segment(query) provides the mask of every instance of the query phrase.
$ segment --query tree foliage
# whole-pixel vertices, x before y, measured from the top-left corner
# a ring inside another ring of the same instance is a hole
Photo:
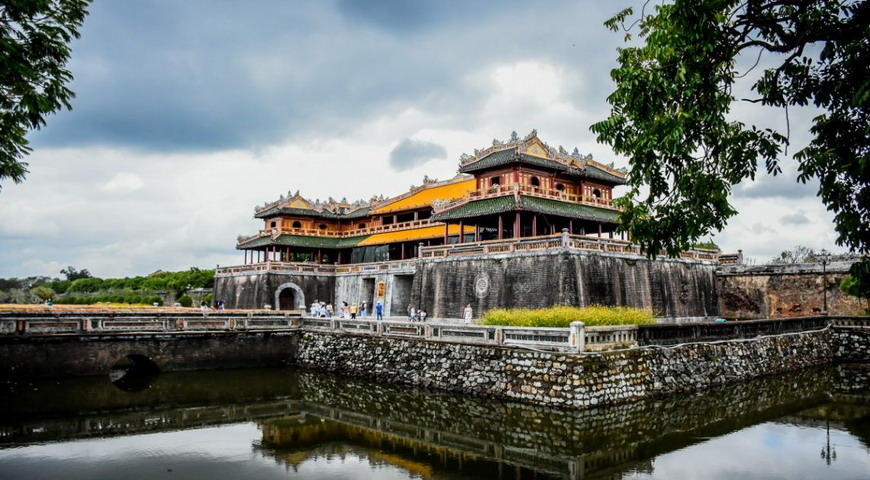
[[[45,117],[63,108],[71,109],[70,101],[75,95],[66,85],[72,80],[72,73],[66,68],[70,57],[70,41],[79,36],[79,30],[84,20],[90,0],[4,0],[0,6],[0,92],[0,181],[9,178],[17,183],[22,182],[27,172],[27,164],[21,160],[30,150],[26,136],[29,130],[41,128],[45,123]]]
[[[58,272],[64,275],[68,281],[72,281],[85,278],[91,278],[92,276],[87,269],[77,270],[74,266],[69,266],[65,269],[63,269]]]
[[[31,289],[31,293],[35,296],[44,301],[51,300],[55,296],[55,292],[50,288],[46,286],[42,285]]]
[[[851,274],[845,277],[844,277],[840,284],[840,289],[845,293],[852,296],[866,300],[865,301],[865,309],[870,311],[870,284],[859,277]]]
[[[870,114],[870,22],[870,2],[819,0],[672,0],[641,14],[635,24],[626,28],[624,23],[635,16],[631,9],[624,10],[605,23],[612,30],[626,29],[628,42],[636,29],[640,44],[618,50],[618,66],[611,73],[617,89],[607,98],[612,107],[610,117],[591,126],[598,139],[629,158],[628,193],[620,200],[622,226],[649,254],[664,250],[673,255],[689,246],[698,238],[723,228],[729,218],[737,213],[728,198],[733,186],[746,179],[754,179],[761,163],[769,175],[780,173],[779,161],[788,144],[788,133],[743,123],[728,117],[736,101],[744,100],[786,110],[790,106],[812,105],[823,112],[813,120],[811,144],[796,153],[800,181],[819,180],[821,201],[834,213],[838,244],[865,255],[870,253]],[[751,88],[757,98],[737,99],[731,88],[748,71],[738,71],[737,58],[762,58],[769,67],[759,72]]]

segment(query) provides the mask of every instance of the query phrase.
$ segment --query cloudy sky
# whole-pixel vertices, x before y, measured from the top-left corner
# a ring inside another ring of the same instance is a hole
[[[31,134],[30,174],[23,185],[5,184],[0,195],[0,276],[55,275],[66,265],[87,268],[99,276],[125,276],[164,270],[235,264],[243,257],[233,249],[237,235],[254,233],[261,225],[251,217],[255,206],[297,189],[310,198],[365,198],[402,193],[426,174],[443,179],[455,175],[459,155],[516,131],[522,136],[535,127],[546,142],[593,154],[600,162],[626,163],[597,143],[588,126],[609,113],[605,98],[613,87],[609,76],[622,35],[608,32],[601,23],[624,5],[597,1],[330,1],[308,2],[163,0],[127,2],[96,0],[72,51],[74,110],[53,115],[44,129]],[[796,185],[793,167],[786,163],[786,175],[737,187],[733,201],[741,212],[715,239],[728,252],[740,248],[761,260],[798,243],[817,248],[833,246],[832,217],[815,197],[815,187]],[[783,123],[782,113],[740,105],[734,116],[777,126]],[[805,139],[811,112],[791,112],[792,139],[798,147]]]

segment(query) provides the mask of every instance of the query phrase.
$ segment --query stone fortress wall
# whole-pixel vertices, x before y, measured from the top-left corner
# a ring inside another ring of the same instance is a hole
[[[833,262],[824,268],[819,264],[737,266],[720,267],[716,273],[719,299],[720,315],[727,318],[747,319],[795,317],[819,314],[825,310],[825,297],[827,297],[827,310],[830,315],[855,315],[863,313],[865,306],[860,299],[844,294],[839,287],[840,283],[848,274],[851,262]]]
[[[382,301],[387,316],[405,316],[408,306],[425,309],[432,318],[461,318],[465,305],[471,304],[476,316],[489,308],[542,307],[564,304],[575,305],[623,305],[651,309],[659,317],[710,317],[718,314],[715,274],[716,264],[678,259],[650,260],[639,256],[605,252],[552,250],[539,252],[473,255],[455,257],[418,259],[397,270],[375,268],[343,273],[315,272],[240,272],[216,277],[214,301],[225,300],[228,308],[262,308],[265,304],[277,308],[276,293],[289,285],[301,294],[295,297],[307,306],[316,299],[338,304]],[[385,285],[382,291],[377,287],[381,281]]]
[[[718,314],[714,264],[672,259],[651,260],[633,255],[611,254],[554,250],[522,254],[482,255],[457,258],[429,259],[420,263],[414,279],[411,303],[426,310],[436,318],[460,318],[465,305],[471,304],[475,313],[495,308],[537,308],[558,305],[619,305],[651,309],[657,317],[710,317]]]
[[[491,346],[476,346],[382,337],[306,332],[299,337],[295,361],[300,366],[391,383],[405,384],[547,406],[578,409],[614,404],[675,393],[699,391],[731,382],[792,371],[843,360],[870,361],[864,353],[870,343],[870,334],[864,329],[834,334],[829,329],[747,340],[691,344],[668,348],[652,347],[599,353],[573,354],[550,353]]]

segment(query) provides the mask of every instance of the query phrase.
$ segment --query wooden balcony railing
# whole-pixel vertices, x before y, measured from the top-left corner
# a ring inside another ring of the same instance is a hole
[[[563,191],[540,188],[527,185],[517,184],[512,184],[508,185],[501,185],[479,189],[471,192],[463,198],[447,204],[443,205],[436,209],[436,213],[471,201],[504,196],[516,193],[531,196],[575,203],[616,210],[611,199],[579,195],[567,193]]]
[[[637,255],[641,255],[640,247],[628,241],[623,240],[581,235],[573,235],[566,232],[560,234],[512,239],[494,240],[424,247],[420,248],[420,256],[424,258],[434,258],[452,256],[504,253],[513,252],[536,251],[558,248],[599,251]],[[680,253],[680,258],[712,262],[717,262],[720,254],[714,250],[695,249]]]

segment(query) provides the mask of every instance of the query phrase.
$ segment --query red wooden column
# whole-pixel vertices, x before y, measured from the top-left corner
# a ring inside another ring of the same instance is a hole
[[[514,233],[514,238],[520,238],[521,232],[521,216],[520,212],[516,212],[515,214],[514,229],[513,227]]]
[[[538,236],[538,221],[537,223],[538,216],[539,215],[535,214],[532,219],[532,236]]]
[[[464,220],[460,220],[459,225],[459,235],[457,244],[458,243],[463,243],[464,237]]]
[[[401,243],[400,246],[401,250],[400,259],[403,260],[405,259],[405,243]]]
[[[447,222],[445,222],[444,239],[444,244],[446,245],[448,244],[449,236],[449,223]]]
[[[598,237],[600,238],[603,236],[602,225],[599,221],[598,226]]]
[[[497,238],[500,240],[504,239],[503,238],[503,215],[499,213],[498,220],[498,233]]]
[[[475,224],[474,229],[474,236],[475,242],[479,242],[480,240],[480,234],[479,225],[477,224]]]
[[[244,263],[242,264],[247,265],[248,263],[248,252],[247,250],[243,250],[244,254]]]

